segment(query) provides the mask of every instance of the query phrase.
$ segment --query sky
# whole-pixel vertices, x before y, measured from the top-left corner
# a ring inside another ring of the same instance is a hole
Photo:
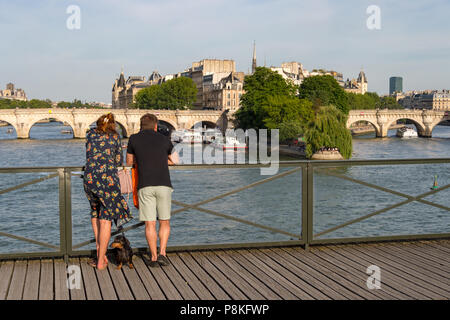
[[[155,70],[164,75],[183,71],[195,61],[210,58],[235,60],[237,71],[248,72],[251,68],[253,41],[256,41],[257,65],[280,66],[282,62],[298,61],[308,70],[320,68],[342,72],[345,79],[357,77],[362,68],[368,79],[369,91],[387,95],[390,76],[403,76],[403,90],[450,89],[450,18],[450,0],[308,0],[70,0],[0,0],[0,90],[9,82],[26,91],[28,98],[71,101],[75,99],[111,103],[111,89],[122,68],[126,77],[133,75],[147,77]],[[70,29],[66,25],[75,22],[73,12],[66,13],[71,4],[80,8],[80,28]],[[379,8],[379,29],[368,28],[367,21],[373,22],[374,12],[366,10],[373,5]]]

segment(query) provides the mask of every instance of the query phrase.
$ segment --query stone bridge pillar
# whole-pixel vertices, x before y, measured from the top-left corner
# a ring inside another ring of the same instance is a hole
[[[429,110],[424,110],[422,114],[422,123],[423,121],[424,128],[423,132],[419,132],[418,135],[421,137],[431,138],[432,136],[433,125],[434,119],[434,113],[427,111]]]
[[[388,115],[387,115],[382,112],[378,111],[377,114],[377,124],[378,124],[380,129],[376,133],[376,137],[387,137],[388,133],[389,126],[389,122]]]

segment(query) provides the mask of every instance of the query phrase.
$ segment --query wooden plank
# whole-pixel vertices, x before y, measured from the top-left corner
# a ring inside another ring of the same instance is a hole
[[[392,268],[393,272],[397,272],[399,276],[404,277],[408,280],[410,280],[412,275],[414,278],[414,283],[417,285],[423,287],[422,292],[428,292],[429,297],[435,299],[441,299],[448,296],[448,291],[442,289],[442,283],[428,277],[426,272],[414,270],[408,263],[403,261],[399,259],[394,255],[387,253],[383,252],[377,248],[373,247],[364,248],[364,252],[366,252],[380,258],[384,262],[389,265],[389,268]],[[358,250],[363,250],[363,247],[358,245],[354,247]]]
[[[121,300],[134,300],[134,297],[121,270],[117,270],[117,267],[110,262],[108,265],[108,270],[97,271],[97,275],[100,273],[104,273],[108,271],[112,280],[116,293],[120,301]]]
[[[14,262],[12,261],[7,261],[3,262],[0,262],[0,300],[5,300],[7,296],[10,284],[13,271],[14,267]]]
[[[171,265],[162,267],[162,269],[166,274],[167,276],[171,281],[185,300],[198,300],[197,296],[187,283],[185,279],[178,273],[171,262]],[[167,254],[167,258],[170,260],[172,256],[172,254]]]
[[[39,294],[39,290],[40,268],[40,260],[29,260],[28,263],[27,271],[23,296],[22,300],[38,300]]]
[[[150,300],[150,297],[141,280],[135,269],[131,269],[127,266],[123,266],[122,269],[123,272],[125,277],[136,300]],[[141,258],[133,257],[133,265],[136,260]]]
[[[450,252],[450,241],[448,240],[441,240],[439,241],[421,241],[418,243],[422,244],[429,245],[437,248],[441,250],[446,252]]]
[[[204,300],[212,300],[215,298],[208,289],[203,284],[185,264],[179,256],[175,254],[170,255],[170,260],[175,268],[185,280],[186,282],[192,289],[198,297],[199,299]]]
[[[83,285],[85,289],[86,297],[87,300],[102,300],[102,294],[100,289],[99,282],[96,276],[95,270],[92,266],[88,265],[88,258],[80,258],[80,265],[82,273],[83,279]],[[112,289],[113,293],[113,297],[112,299],[106,293],[103,299],[107,300],[116,300],[114,289]],[[111,286],[112,288],[112,283]]]
[[[362,268],[360,267],[356,269],[349,265],[341,262],[341,261],[330,255],[331,249],[328,246],[324,247],[316,248],[311,251],[312,257],[318,259],[317,262],[322,263],[320,264],[326,263],[328,268],[346,276],[346,277],[356,285],[355,291],[360,295],[366,299],[375,300],[379,300],[387,297],[391,298],[390,296],[377,290],[369,290],[366,283],[368,277],[365,272],[367,268]]]
[[[408,266],[419,272],[428,271],[427,276],[436,280],[446,282],[448,279],[448,275],[445,274],[450,271],[448,263],[447,266],[433,259],[427,259],[423,256],[421,252],[413,248],[411,249],[404,247],[396,246],[398,245],[382,246],[380,245],[375,247],[386,253],[391,253],[400,259],[408,263]]]
[[[330,251],[326,252],[337,260],[350,266],[359,271],[356,275],[363,281],[367,281],[368,276],[369,276],[366,272],[367,268],[370,264],[355,255],[351,255],[347,254],[342,250],[334,246],[330,246]],[[393,286],[391,286],[391,281],[385,281],[383,273],[383,282],[381,288],[382,289],[372,290],[375,294],[384,299],[393,300],[391,299],[410,300],[414,295],[414,291],[412,296],[408,296],[408,295],[401,292]],[[399,287],[402,288],[401,284]]]
[[[446,252],[444,252],[434,247],[428,245],[424,246],[423,245],[411,244],[411,247],[417,252],[423,253],[423,254],[427,255],[428,260],[429,259],[433,259],[437,261],[444,262],[448,265],[449,263],[450,265],[450,253]]]
[[[139,276],[149,295],[152,300],[165,300],[166,298],[164,294],[158,284],[140,256],[136,256],[134,260],[133,259],[134,266]]]
[[[324,300],[330,300],[329,297],[294,273],[269,257],[260,251],[261,250],[250,250],[248,251],[269,267],[289,281],[296,286],[304,291],[315,299]]]
[[[70,300],[86,300],[85,288],[84,287],[83,277],[82,270],[80,264],[80,260],[77,258],[72,258],[70,259],[69,260],[69,266],[75,266],[79,268],[80,274],[80,280],[79,285],[80,287],[78,289],[74,287],[75,288],[70,289],[69,287]],[[70,273],[69,275],[68,273],[68,277],[71,277]]]
[[[53,260],[47,259],[41,261],[41,268],[39,288],[39,300],[53,300],[54,294],[54,281]]]
[[[27,270],[27,262],[25,261],[15,261],[14,265],[14,269],[7,297],[7,300],[21,300],[22,298],[25,279],[26,274]]]
[[[424,296],[415,286],[411,286],[405,279],[399,278],[396,274],[383,269],[383,263],[368,256],[358,251],[355,251],[348,246],[335,246],[345,255],[351,255],[355,261],[361,261],[362,264],[366,263],[368,267],[369,266],[374,264],[381,268],[381,276],[382,288],[386,285],[402,293],[412,298],[410,299],[430,300],[431,298]]]
[[[306,281],[320,290],[332,299],[336,300],[353,299],[355,300],[362,299],[361,297],[348,290],[343,286],[330,279],[305,263],[294,258],[290,255],[280,249],[263,249],[259,250],[270,257],[270,258],[275,259],[284,265],[290,270]]]
[[[69,290],[67,284],[67,268],[66,263],[62,260],[58,259],[54,261],[55,283],[55,300],[69,300],[70,295],[69,294]]]
[[[307,293],[293,284],[282,275],[277,272],[253,255],[247,250],[237,250],[233,251],[243,259],[245,259],[250,262],[269,277],[279,284],[277,288],[279,291],[280,287],[284,288],[295,296],[299,299],[305,300],[309,300],[313,299],[312,295]]]
[[[193,274],[195,274],[203,285],[211,292],[215,299],[222,300],[230,300],[230,297],[221,287],[193,258],[189,253],[182,252],[177,254],[177,255],[183,262],[189,270],[191,270]]]
[[[231,258],[229,254],[221,251],[215,251],[216,255],[220,258],[234,271],[238,274],[245,278],[250,285],[257,290],[260,294],[264,296],[265,299],[272,300],[280,300],[281,298],[276,292],[276,290],[272,290],[266,283],[255,274],[248,271],[235,260]]]
[[[308,252],[308,254],[301,252],[297,249],[289,248],[282,248],[287,252],[300,261],[303,261],[326,276],[343,285],[349,290],[361,297],[367,299],[373,299],[378,298],[362,286],[363,281],[360,280],[352,274],[345,270],[346,269],[341,269],[316,256],[316,254],[312,251]]]
[[[229,278],[220,271],[204,256],[198,252],[190,252],[192,257],[210,276],[218,282],[223,290],[234,300],[248,300],[248,297],[235,285],[233,283]]]
[[[416,295],[415,298],[420,299],[442,299],[441,296],[429,290],[428,288],[421,286],[422,282],[409,273],[411,272],[408,268],[396,267],[391,266],[391,264],[397,265],[391,260],[378,255],[376,253],[372,252],[371,248],[367,247],[363,250],[356,245],[348,245],[343,249],[345,250],[364,257],[371,264],[376,265],[381,268],[382,272],[384,271],[385,276],[387,275],[391,275],[406,288],[409,288],[419,294],[419,296]]]
[[[245,294],[249,299],[254,300],[260,300],[264,299],[263,295],[256,291],[245,279],[228,267],[226,265],[214,252],[203,252],[199,254],[201,254],[205,257],[219,270],[224,274],[226,274],[227,278]]]
[[[142,258],[150,272],[169,301],[170,300],[181,300],[183,299],[177,289],[164,272],[161,268],[162,267],[157,267],[153,268],[149,267],[148,264],[151,260],[143,256],[142,257]]]

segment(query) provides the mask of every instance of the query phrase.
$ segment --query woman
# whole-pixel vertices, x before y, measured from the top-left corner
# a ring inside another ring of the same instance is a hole
[[[97,121],[97,127],[88,131],[86,137],[86,161],[84,179],[84,188],[91,207],[91,218],[92,226],[96,241],[97,255],[97,260],[90,260],[90,264],[100,270],[106,269],[108,262],[106,254],[111,234],[111,222],[114,221],[116,226],[124,224],[132,219],[127,203],[121,194],[119,180],[117,171],[117,167],[122,165],[123,154],[119,135],[116,131],[116,125],[113,114],[109,113],[100,117]]]

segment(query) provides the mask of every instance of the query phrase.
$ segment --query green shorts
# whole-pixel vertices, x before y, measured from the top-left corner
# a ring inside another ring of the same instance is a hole
[[[169,187],[165,186],[150,186],[139,189],[138,193],[139,203],[139,217],[140,221],[156,221],[156,217],[159,220],[170,220],[171,214],[171,200],[173,189]]]

